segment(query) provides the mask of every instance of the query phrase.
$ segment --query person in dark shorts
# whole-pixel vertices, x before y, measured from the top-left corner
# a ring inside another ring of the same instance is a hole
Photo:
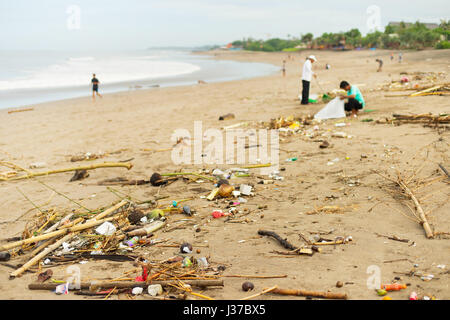
[[[93,74],[93,77],[91,81],[92,85],[93,85],[92,90],[93,93],[92,94],[93,99],[95,102],[95,96],[96,94],[101,97],[103,96],[98,92],[98,90],[99,80],[97,79],[95,74]]]
[[[347,93],[347,94],[340,97],[341,100],[348,99],[348,100],[349,101],[344,104],[345,111],[350,112],[352,117],[357,117],[358,110],[363,109],[364,105],[365,107],[365,102],[363,97],[358,87],[354,85],[350,85],[347,81],[342,81],[340,84],[340,88],[348,92]]]
[[[377,72],[381,72],[382,71],[383,61],[381,59],[377,59],[374,61],[378,62],[379,66],[377,70]]]

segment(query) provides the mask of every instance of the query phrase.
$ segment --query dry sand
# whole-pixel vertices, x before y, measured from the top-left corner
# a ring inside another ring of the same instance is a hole
[[[402,71],[450,71],[449,50],[405,52],[403,64],[388,61],[388,51],[314,52],[319,61],[314,67],[324,91],[335,89],[343,78],[360,86],[367,103],[366,109],[376,109],[371,113],[363,114],[357,119],[345,119],[349,126],[336,128],[331,120],[320,127],[349,133],[353,139],[331,138],[332,148],[319,149],[319,143],[298,134],[280,140],[280,160],[285,180],[271,185],[259,185],[255,179],[239,178],[232,183],[248,182],[255,184],[255,196],[240,208],[246,207],[252,210],[245,223],[228,223],[223,219],[210,219],[212,210],[224,204],[215,205],[199,197],[208,193],[191,190],[200,187],[210,190],[213,184],[187,184],[180,180],[161,190],[150,185],[114,188],[141,200],[151,199],[156,193],[171,196],[166,200],[196,197],[187,203],[199,212],[193,219],[201,228],[201,232],[195,232],[192,226],[165,233],[160,231],[155,237],[202,245],[200,256],[208,256],[211,263],[228,266],[223,274],[288,275],[281,279],[254,279],[255,292],[276,284],[283,287],[348,293],[350,299],[380,299],[366,284],[368,278],[367,267],[374,265],[380,267],[382,283],[389,283],[398,275],[403,283],[410,283],[409,289],[390,294],[393,299],[407,299],[411,291],[435,296],[439,299],[449,299],[449,239],[426,239],[422,227],[399,213],[408,210],[390,190],[388,182],[370,170],[388,172],[393,167],[409,173],[423,162],[425,150],[429,150],[428,160],[419,175],[425,177],[442,174],[437,165],[441,163],[449,169],[449,134],[415,124],[397,126],[360,122],[363,118],[382,119],[396,113],[450,113],[449,98],[441,96],[385,98],[383,91],[370,91],[390,79],[398,80]],[[141,149],[163,149],[172,147],[171,135],[175,129],[183,128],[193,132],[193,120],[202,120],[204,128],[218,128],[243,121],[266,121],[280,116],[314,114],[325,104],[301,106],[298,99],[301,67],[307,52],[303,52],[287,63],[287,75],[284,79],[280,74],[247,80],[108,94],[93,104],[90,97],[47,103],[35,106],[33,111],[8,114],[6,110],[0,110],[0,160],[9,161],[27,167],[34,162],[45,162],[48,169],[72,166],[70,155],[88,152],[118,152],[95,162],[125,160],[133,157],[133,169],[101,169],[90,171],[90,177],[80,182],[68,182],[73,173],[58,174],[39,179],[90,209],[108,206],[118,198],[103,186],[95,185],[100,180],[121,176],[132,179],[147,179],[154,172],[168,172],[216,167],[211,165],[176,166],[172,163],[169,152],[148,152]],[[2,239],[19,235],[36,212],[31,204],[19,193],[18,188],[37,204],[44,204],[53,193],[36,181],[0,182],[0,233]],[[352,236],[354,241],[346,245],[325,248],[321,255],[287,257],[274,255],[271,250],[283,250],[274,240],[257,236],[258,229],[274,230],[296,245],[302,244],[298,234],[333,231],[328,237]],[[80,299],[75,294],[55,297],[53,292],[27,290],[27,284],[36,280],[36,274],[28,273],[15,280],[8,280],[10,268],[0,265],[0,299]],[[429,217],[435,231],[450,232],[448,180],[437,182],[426,190],[437,192],[423,204],[426,210],[433,209]],[[80,266],[84,280],[116,277],[132,267],[131,263],[99,262],[90,261]],[[217,59],[230,59],[271,63],[280,66],[287,54],[271,53],[221,52],[215,54]],[[249,295],[241,290],[242,278],[225,278],[225,287],[204,292],[217,299],[238,299]],[[311,215],[305,213],[323,205],[348,206],[348,210],[341,214],[320,213]],[[176,254],[177,248],[150,248],[145,251],[156,261]],[[44,208],[76,208],[75,204],[56,194]],[[408,272],[418,263],[418,270],[436,277],[430,281],[399,274]],[[413,240],[415,245],[379,237],[376,233]],[[377,73],[375,58],[381,56],[385,61],[383,72]],[[218,121],[218,116],[231,112],[237,116],[234,120]],[[54,268],[55,278],[64,278],[65,267]],[[311,93],[320,93],[318,85],[313,80]],[[260,299],[283,299],[278,296],[266,295]],[[297,156],[299,161],[283,162],[287,158]],[[336,158],[341,160],[330,167],[327,162]],[[346,283],[342,288],[335,288],[337,280]],[[255,210],[261,204],[268,205],[266,210]],[[168,221],[186,218],[176,214]],[[325,63],[331,64],[331,70],[325,70]],[[18,222],[11,222],[28,211]],[[445,264],[445,270],[436,266]]]

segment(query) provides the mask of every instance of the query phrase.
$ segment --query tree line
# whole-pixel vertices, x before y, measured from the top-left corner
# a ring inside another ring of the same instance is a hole
[[[366,34],[364,37],[359,30],[355,28],[346,32],[330,33],[324,33],[320,36],[315,38],[312,33],[303,34],[299,37],[294,37],[288,34],[287,39],[275,38],[264,40],[260,40],[249,38],[232,42],[233,46],[252,51],[263,51],[270,52],[283,51],[287,52],[299,50],[303,48],[316,49],[336,49],[341,50],[363,48],[398,49],[421,49],[433,47],[437,49],[446,49],[450,48],[450,21],[443,20],[437,28],[429,29],[425,24],[418,22],[410,24],[402,22],[397,26],[389,25],[385,27],[384,32],[376,31]]]

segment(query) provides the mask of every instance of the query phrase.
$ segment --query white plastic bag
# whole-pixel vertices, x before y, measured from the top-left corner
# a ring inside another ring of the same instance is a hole
[[[327,119],[338,118],[342,118],[346,116],[344,108],[344,100],[342,100],[338,97],[337,97],[331,101],[313,117],[316,119],[324,120]]]
[[[105,222],[96,229],[95,230],[98,234],[102,235],[109,236],[113,235],[116,231],[116,227],[111,223],[109,222]]]

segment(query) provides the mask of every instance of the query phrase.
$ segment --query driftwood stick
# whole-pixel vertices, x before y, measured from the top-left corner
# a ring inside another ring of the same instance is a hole
[[[109,282],[105,281],[82,282],[80,285],[80,289],[89,289],[91,286],[96,288],[107,289],[111,289],[115,287],[118,289],[130,288],[139,287],[145,288],[151,284],[159,284],[163,286],[176,285],[178,281],[174,280],[154,280],[148,283],[144,282],[126,281]],[[223,286],[223,280],[183,280],[183,283],[193,286],[200,287]],[[56,283],[32,283],[27,287],[31,290],[54,290],[58,284]]]
[[[450,174],[449,173],[446,169],[442,164],[438,164],[441,170],[445,173],[448,178],[450,178]]]
[[[271,292],[275,294],[283,295],[302,296],[314,297],[318,298],[331,299],[347,299],[348,297],[346,293],[321,292],[304,290],[286,289],[277,288],[271,291]]]
[[[43,172],[30,172],[26,175],[7,179],[2,179],[0,180],[9,181],[27,179],[39,176],[44,176],[52,174],[62,173],[67,172],[81,170],[91,170],[99,168],[123,167],[126,167],[129,171],[132,167],[132,163],[100,163],[98,164],[94,164],[86,166],[83,166],[71,168],[67,168],[54,170]]]
[[[407,243],[411,242],[410,241],[409,239],[403,239],[396,236],[395,235],[391,236],[384,235],[376,233],[378,235],[376,236],[384,237],[391,240]]]
[[[278,241],[284,248],[291,250],[297,250],[298,248],[294,246],[285,239],[283,239],[277,234],[275,232],[263,230],[259,230],[258,233],[260,235],[264,236],[268,236],[272,237]]]
[[[14,279],[15,277],[19,276],[24,272],[30,268],[32,266],[37,263],[48,254],[53,251],[57,249],[59,247],[65,242],[70,240],[70,239],[76,235],[76,233],[72,233],[65,236],[55,243],[51,245],[30,260],[21,267],[15,271],[10,274],[10,279]]]
[[[434,236],[433,232],[427,220],[425,213],[422,208],[418,200],[414,194],[402,180],[399,180],[398,183],[399,185],[410,198],[411,198],[415,205],[418,213],[421,220],[421,223],[425,231],[427,239],[428,238],[433,238]]]

